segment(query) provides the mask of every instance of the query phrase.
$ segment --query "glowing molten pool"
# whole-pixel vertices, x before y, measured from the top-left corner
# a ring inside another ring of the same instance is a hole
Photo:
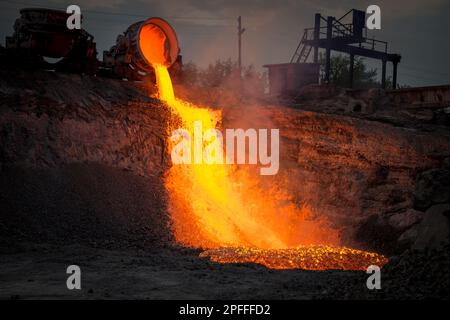
[[[388,260],[384,256],[374,253],[342,247],[337,247],[321,245],[314,245],[312,246],[300,246],[296,248],[280,249],[268,249],[246,248],[242,247],[234,248],[228,248],[208,249],[200,254],[201,257],[209,257],[212,261],[222,263],[256,263],[274,269],[295,269],[318,270],[330,269],[333,270],[366,270],[369,265],[374,265],[383,266]]]
[[[367,268],[371,264],[383,265],[387,261],[384,257],[376,254],[340,247],[339,234],[337,230],[331,228],[325,220],[311,219],[311,213],[308,207],[297,207],[290,194],[278,188],[262,188],[258,176],[252,175],[248,170],[231,165],[192,164],[172,165],[166,175],[165,184],[170,199],[169,208],[172,219],[172,227],[175,238],[180,243],[187,246],[206,249],[201,255],[219,263],[240,262],[253,262],[277,269],[298,268],[315,270],[334,269],[358,270]],[[221,122],[221,112],[195,106],[175,98],[171,80],[166,66],[153,62],[160,99],[166,102],[181,120],[182,127],[192,133],[194,129],[194,121],[202,121],[202,131],[218,127]],[[152,56],[160,58],[165,54],[151,51]],[[168,126],[169,136],[177,127]],[[174,141],[169,141],[169,149],[173,147]],[[158,43],[164,43],[160,38]]]

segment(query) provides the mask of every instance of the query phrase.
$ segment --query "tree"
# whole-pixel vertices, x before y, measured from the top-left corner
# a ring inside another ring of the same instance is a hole
[[[209,66],[204,70],[201,73],[200,85],[204,87],[218,87],[223,85],[226,81],[231,79],[235,77],[237,78],[238,67],[237,63],[233,61],[230,58],[226,60],[218,60],[213,64],[209,64]]]
[[[250,101],[255,101],[264,97],[264,93],[267,85],[267,74],[257,71],[253,65],[245,66],[240,70],[237,63],[231,59],[223,60],[219,59],[204,68],[197,67],[194,63],[190,62],[184,65],[182,71],[182,82],[178,92],[183,92],[185,99],[200,104],[206,104],[210,106],[237,106],[241,105],[243,100]]]
[[[197,84],[199,80],[199,74],[200,72],[197,66],[192,62],[188,62],[188,63],[183,65],[182,70],[182,80],[185,85],[189,86],[193,86]]]
[[[362,57],[355,57],[354,62],[353,87],[356,88],[364,88],[379,87],[380,85],[377,79],[377,69],[368,69]],[[348,87],[350,80],[349,68],[350,64],[350,59],[348,55],[336,55],[331,58],[330,79],[330,83],[343,87]],[[320,54],[321,74],[321,79],[323,83],[325,80],[325,57]]]
[[[230,59],[224,60],[217,60],[204,69],[199,68],[192,62],[187,63],[183,67],[182,77],[184,85],[189,86],[195,86],[204,88],[227,87],[236,87],[239,81],[239,70],[237,62]],[[266,84],[266,74],[258,72],[253,65],[252,65],[242,67],[242,78],[247,87],[258,88],[263,94]]]

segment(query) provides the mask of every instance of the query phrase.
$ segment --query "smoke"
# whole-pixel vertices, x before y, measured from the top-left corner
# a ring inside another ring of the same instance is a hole
[[[289,61],[303,32],[303,28],[312,27],[315,13],[340,17],[353,8],[364,10],[372,3],[368,1],[349,0],[345,1],[307,0],[300,1],[296,0],[266,1],[251,0],[247,1],[231,0],[215,0],[209,1],[185,0],[183,1],[165,1],[162,9],[166,15],[171,16],[181,15],[181,12],[189,12],[189,16],[196,17],[207,17],[213,20],[205,20],[173,21],[176,29],[180,36],[184,55],[187,61],[191,60],[204,67],[218,59],[237,58],[237,17],[242,16],[243,26],[247,29],[243,35],[243,64],[253,64],[259,68],[264,64],[285,62]],[[439,11],[446,2],[442,0],[433,0],[425,2],[418,0],[402,0],[394,2],[382,1],[378,3],[382,10],[382,20],[387,23],[415,15],[433,14]]]
[[[83,27],[95,37],[98,53],[109,49],[115,42],[117,35],[123,32],[130,24],[148,17],[157,16],[165,18],[174,26],[180,41],[181,52],[184,61],[193,61],[204,68],[217,59],[237,59],[237,17],[242,16],[243,25],[246,29],[242,40],[243,63],[247,65],[253,64],[260,71],[264,64],[288,62],[292,56],[303,32],[304,28],[312,27],[314,23],[314,12],[339,17],[352,8],[364,10],[373,2],[366,0],[362,1],[350,0],[339,1],[321,0],[282,0],[276,1],[264,0],[168,0],[164,1],[152,0],[78,0],[84,16]],[[389,42],[391,51],[403,53],[403,57],[399,72],[399,81],[404,84],[417,85],[425,85],[438,84],[448,80],[433,73],[416,75],[413,70],[402,72],[402,65],[419,66],[423,69],[439,72],[443,68],[448,68],[449,63],[447,57],[450,43],[439,39],[445,39],[449,21],[446,16],[450,3],[444,0],[411,0],[385,1],[376,2],[382,9],[382,29],[371,35]],[[3,5],[0,15],[3,26],[0,33],[1,41],[12,33],[12,27],[22,5],[10,3]],[[62,8],[67,7],[67,2],[60,0],[40,0],[38,5]],[[416,46],[419,38],[422,45]]]
[[[78,0],[76,3],[80,8],[85,9],[116,9],[120,8],[129,1],[123,0]],[[51,0],[49,1],[52,5],[60,7],[64,7],[68,6],[68,5],[67,1],[55,0]]]

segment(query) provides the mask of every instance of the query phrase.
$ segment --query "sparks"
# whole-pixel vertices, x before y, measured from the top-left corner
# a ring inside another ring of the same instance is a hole
[[[172,219],[172,228],[176,241],[186,246],[207,249],[201,255],[219,263],[240,262],[256,262],[275,269],[298,268],[318,270],[329,269],[363,269],[372,263],[385,264],[385,258],[377,254],[340,247],[339,232],[331,227],[323,220],[311,219],[311,210],[306,206],[299,208],[292,200],[292,195],[277,188],[262,188],[257,177],[234,165],[200,164],[172,165],[165,176],[165,186],[169,195],[169,209]],[[148,54],[143,46],[143,53],[151,59],[156,56],[158,61],[152,64],[155,70],[156,80],[160,99],[166,102],[181,120],[183,127],[193,134],[196,121],[201,122],[203,132],[217,127],[221,122],[221,112],[207,108],[195,106],[176,98],[167,66],[159,62],[164,56],[163,52],[155,52],[154,46]],[[165,40],[162,33],[157,33],[158,43],[164,44]],[[169,133],[177,128],[168,127]],[[169,148],[173,147],[169,141]]]

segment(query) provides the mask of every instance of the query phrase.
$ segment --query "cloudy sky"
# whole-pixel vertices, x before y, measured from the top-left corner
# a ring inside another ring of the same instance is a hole
[[[12,34],[14,21],[19,15],[18,9],[24,7],[43,7],[63,9],[72,4],[79,4],[84,16],[83,27],[95,37],[100,59],[103,51],[113,45],[118,34],[126,30],[129,25],[146,17],[159,16],[169,20],[178,34],[184,62],[192,61],[204,67],[218,58],[225,59],[229,57],[237,60],[237,16],[242,15],[243,26],[247,29],[243,36],[243,64],[253,64],[259,68],[264,64],[288,62],[292,55],[305,28],[314,26],[314,12],[339,17],[352,8],[364,10],[371,4],[379,5],[382,12],[382,29],[371,33],[375,37],[389,42],[389,51],[402,54],[402,60],[399,66],[399,83],[416,86],[443,84],[450,84],[450,0],[405,0],[387,1],[343,0],[337,1],[323,0],[146,0],[0,0],[0,42],[3,46],[5,36]],[[377,62],[368,60],[369,66],[380,67]]]

